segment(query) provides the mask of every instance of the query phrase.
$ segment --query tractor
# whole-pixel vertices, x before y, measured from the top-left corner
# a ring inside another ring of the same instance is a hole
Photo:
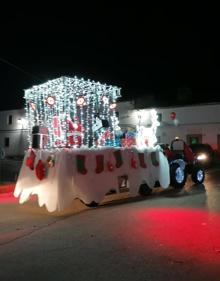
[[[204,169],[189,146],[185,142],[183,139],[175,138],[171,143],[170,147],[167,145],[163,145],[162,147],[165,155],[167,156],[170,167],[170,185],[177,189],[182,189],[185,184],[188,176],[190,173],[192,181],[196,184],[203,184],[205,177],[205,173]]]

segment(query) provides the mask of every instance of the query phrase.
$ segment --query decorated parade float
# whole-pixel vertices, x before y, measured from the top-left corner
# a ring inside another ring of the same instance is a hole
[[[120,96],[120,88],[84,79],[62,77],[25,90],[26,110],[26,118],[28,122],[28,134],[29,148],[26,152],[16,185],[14,193],[15,197],[19,197],[19,202],[23,203],[29,199],[30,195],[37,195],[39,205],[46,207],[49,212],[60,211],[69,206],[74,199],[78,198],[89,206],[95,206],[102,201],[106,194],[113,191],[120,192],[122,188],[122,180],[126,181],[127,188],[132,196],[149,194],[157,181],[161,187],[167,188],[170,182],[168,161],[159,146],[155,146],[156,140],[155,134],[158,124],[156,111],[151,109],[148,113],[150,123],[143,125],[140,117],[135,133],[124,132],[120,129],[117,114],[117,100]]]

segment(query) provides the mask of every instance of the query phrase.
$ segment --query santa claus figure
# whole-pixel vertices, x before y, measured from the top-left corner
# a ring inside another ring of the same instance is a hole
[[[78,119],[76,118],[75,117],[75,122],[72,121],[70,117],[68,117],[67,120],[67,144],[71,146],[75,146],[80,147],[82,144],[83,133],[84,129],[82,125],[83,124],[78,123]]]

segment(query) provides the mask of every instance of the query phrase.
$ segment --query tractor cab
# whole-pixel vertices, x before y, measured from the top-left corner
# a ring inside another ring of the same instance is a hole
[[[175,138],[171,143],[171,144],[170,148],[173,159],[182,159],[186,162],[188,163],[192,163],[193,162],[195,158],[193,152],[190,147],[186,144],[184,140],[177,138]]]

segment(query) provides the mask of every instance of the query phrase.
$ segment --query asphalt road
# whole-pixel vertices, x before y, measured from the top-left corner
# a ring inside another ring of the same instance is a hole
[[[153,194],[146,198],[129,198],[127,193],[116,195],[107,196],[102,205],[93,209],[86,207],[79,201],[75,200],[70,208],[62,213],[48,213],[45,209],[38,206],[35,198],[21,206],[10,194],[0,195],[0,280],[4,281],[35,280],[76,280],[96,280],[145,281],[184,280],[215,281],[220,280],[220,169],[216,168],[208,171],[204,185],[193,185],[189,178],[185,188],[180,193],[171,189],[162,192],[158,187]]]

